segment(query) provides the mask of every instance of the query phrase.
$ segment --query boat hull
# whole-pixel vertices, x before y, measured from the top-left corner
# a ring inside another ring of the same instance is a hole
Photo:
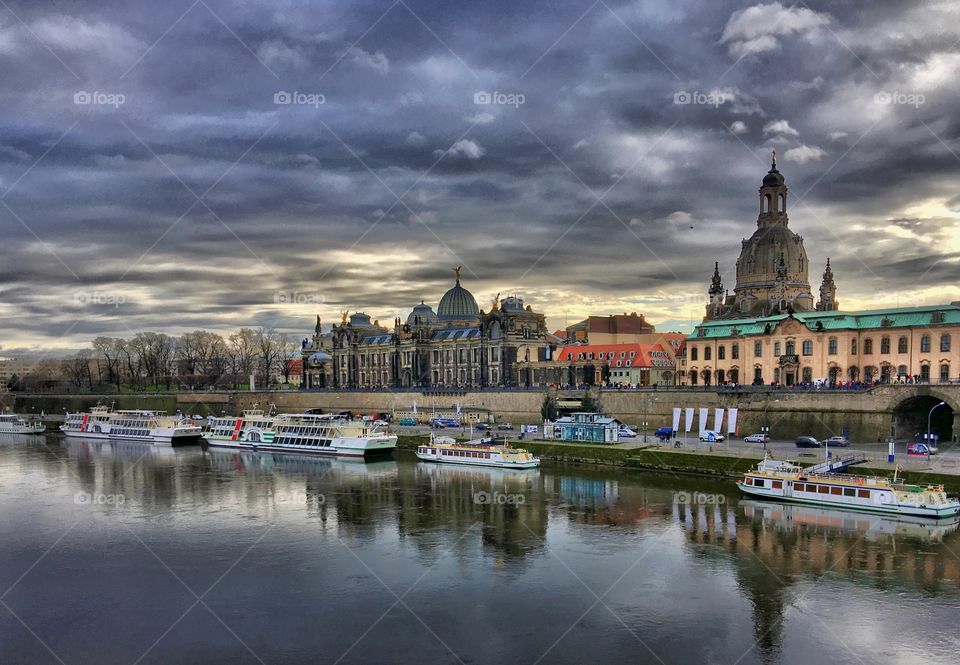
[[[521,462],[512,462],[488,461],[472,458],[460,459],[456,459],[434,455],[427,455],[416,452],[418,458],[424,461],[434,462],[446,464],[454,464],[474,466],[514,469],[533,469],[538,468],[540,464],[539,459]]]
[[[937,519],[953,518],[960,515],[960,505],[952,504],[941,506],[916,506],[893,503],[881,503],[851,502],[832,500],[828,498],[816,499],[794,496],[783,491],[769,488],[758,488],[746,485],[738,482],[739,489],[746,494],[754,497],[790,503],[843,509],[877,514],[910,516]]]
[[[322,446],[313,447],[284,444],[274,442],[268,443],[215,438],[207,436],[206,440],[211,447],[225,448],[263,452],[273,452],[361,458],[388,455],[396,448],[396,437],[383,437],[383,440],[371,441],[363,445],[348,441],[345,441],[328,446]]]
[[[74,437],[78,438],[123,441],[136,441],[156,445],[186,445],[199,443],[202,433],[198,427],[197,431],[177,432],[166,430],[157,430],[146,435],[117,434],[108,432],[88,432],[76,430],[61,430],[66,437]]]

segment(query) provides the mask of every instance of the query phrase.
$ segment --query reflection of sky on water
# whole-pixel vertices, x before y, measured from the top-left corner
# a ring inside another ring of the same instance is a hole
[[[544,469],[528,472],[417,463],[408,457],[366,464],[338,459],[76,441],[65,444],[51,437],[50,444],[17,442],[0,448],[0,589],[6,589],[71,526],[75,526],[3,600],[68,663],[134,662],[196,599],[174,576],[199,595],[216,583],[204,602],[266,662],[333,662],[382,615],[380,623],[341,662],[455,662],[452,656],[401,603],[394,593],[466,662],[533,662],[572,626],[542,662],[652,661],[644,643],[669,662],[742,662],[807,663],[812,636],[826,646],[817,661],[841,663],[854,659],[816,618],[822,619],[867,662],[906,662],[922,653],[927,663],[952,662],[956,639],[939,628],[954,618],[960,583],[958,534],[952,530],[924,540],[920,531],[881,524],[859,531],[860,520],[802,515],[740,502],[725,483],[596,469]],[[195,606],[142,662],[257,662],[209,611]],[[0,606],[0,662],[46,662],[51,656]],[[473,494],[478,491],[522,494],[522,505],[476,505]],[[76,493],[126,496],[123,505],[77,505]],[[676,493],[697,491],[724,497],[720,505],[677,503]]]

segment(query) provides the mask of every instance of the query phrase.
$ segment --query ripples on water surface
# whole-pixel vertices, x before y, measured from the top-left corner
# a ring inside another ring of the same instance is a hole
[[[424,464],[405,452],[393,460],[364,463],[321,458],[96,442],[7,436],[0,443],[0,663],[267,663],[581,663],[620,662],[707,663],[955,663],[960,646],[955,625],[960,612],[960,539],[956,524],[903,523],[877,517],[740,500],[732,483],[600,469],[549,467],[527,472]]]

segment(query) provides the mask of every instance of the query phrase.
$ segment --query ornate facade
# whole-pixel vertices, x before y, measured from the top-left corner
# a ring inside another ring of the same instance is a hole
[[[833,311],[837,309],[836,290],[828,259],[819,301],[815,305],[808,277],[809,264],[802,237],[790,230],[787,212],[787,188],[784,177],[778,170],[774,151],[770,171],[764,176],[759,193],[759,211],[756,230],[750,238],[742,241],[741,252],[736,264],[736,284],[733,295],[725,291],[717,262],[708,292],[708,300],[704,321],[766,316],[792,312],[819,311]]]
[[[517,364],[547,358],[548,341],[544,314],[535,312],[518,297],[494,298],[489,313],[481,310],[472,294],[461,285],[460,272],[457,267],[455,285],[441,297],[436,313],[425,301],[415,306],[404,321],[397,317],[388,329],[361,312],[350,315],[343,311],[341,322],[325,334],[318,316],[313,340],[304,340],[302,351],[304,362],[304,388],[370,388],[453,387],[476,388],[518,385],[520,369]]]
[[[822,382],[832,385],[860,382],[865,384],[906,382],[917,383],[954,383],[960,380],[960,345],[953,343],[960,340],[960,303],[945,305],[853,312],[829,311],[773,315],[769,317],[700,323],[688,338],[679,376],[682,385],[720,385],[725,383],[794,385]]]

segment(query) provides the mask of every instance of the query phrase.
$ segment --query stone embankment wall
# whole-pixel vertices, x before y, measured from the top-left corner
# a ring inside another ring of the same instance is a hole
[[[671,425],[673,408],[711,408],[710,422],[715,408],[739,408],[739,430],[742,435],[768,425],[774,438],[787,439],[803,434],[824,437],[848,430],[853,440],[862,442],[886,440],[891,434],[894,411],[899,403],[920,395],[929,395],[947,402],[954,410],[954,433],[960,432],[960,386],[890,386],[862,392],[806,392],[778,391],[764,392],[696,391],[685,389],[663,389],[643,391],[603,391],[599,395],[603,410],[631,425],[641,427],[645,421],[649,431]],[[279,411],[297,412],[312,408],[335,412],[347,410],[365,413],[411,410],[415,399],[419,411],[448,410],[458,402],[465,407],[483,407],[489,409],[497,420],[515,423],[540,423],[540,409],[545,392],[527,391],[493,391],[440,394],[380,391],[362,392],[225,392],[187,392],[156,395],[0,395],[0,403],[22,413],[46,411],[50,415],[87,408],[99,402],[126,409],[144,408],[191,413],[235,414],[256,404],[265,409],[274,403]],[[911,433],[897,432],[899,438],[909,437]],[[560,396],[577,396],[581,393],[564,393]]]

